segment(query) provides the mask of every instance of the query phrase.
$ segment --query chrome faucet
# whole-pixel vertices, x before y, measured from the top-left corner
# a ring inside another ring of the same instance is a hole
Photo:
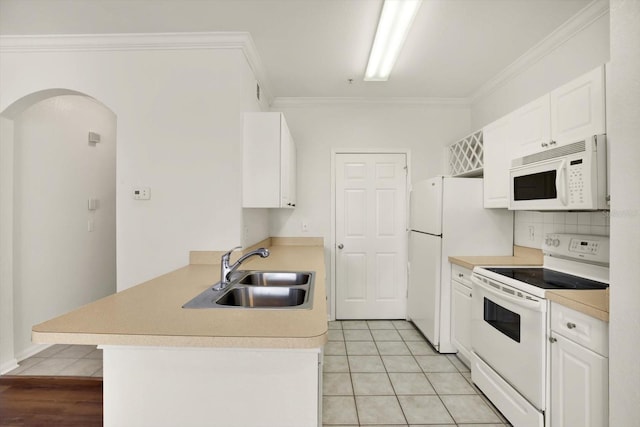
[[[260,248],[252,251],[240,257],[233,265],[229,265],[231,253],[237,249],[241,249],[241,246],[237,246],[222,255],[221,259],[220,282],[213,287],[214,290],[223,290],[228,286],[230,282],[229,278],[232,272],[236,270],[245,260],[252,256],[258,255],[263,258],[268,257],[270,253],[268,249],[264,248]]]

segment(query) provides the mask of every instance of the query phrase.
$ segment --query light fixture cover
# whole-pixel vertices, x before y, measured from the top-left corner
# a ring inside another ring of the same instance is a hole
[[[364,79],[366,81],[387,81],[414,19],[423,0],[385,0],[382,10]]]

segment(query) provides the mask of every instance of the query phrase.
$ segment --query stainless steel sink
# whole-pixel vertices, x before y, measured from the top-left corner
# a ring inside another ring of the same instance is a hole
[[[310,273],[286,272],[250,272],[239,279],[240,284],[256,286],[293,286],[304,285],[308,283],[310,279]]]
[[[182,306],[184,308],[240,309],[311,309],[313,301],[314,272],[258,271],[236,271],[231,278],[230,284],[222,290],[215,290],[215,286],[209,288]]]
[[[260,286],[262,287],[237,287],[232,289],[216,301],[216,304],[228,306],[245,307],[259,307],[263,308],[268,307],[287,307],[298,306],[304,303],[307,292],[306,290],[288,287]]]

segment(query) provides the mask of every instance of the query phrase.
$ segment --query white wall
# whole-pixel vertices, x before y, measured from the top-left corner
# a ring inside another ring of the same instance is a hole
[[[242,215],[242,231],[241,244],[244,248],[248,247],[265,239],[270,236],[269,221],[269,209],[241,209]],[[242,88],[241,111],[246,112],[268,111],[268,104],[262,92],[260,100],[257,100],[256,87],[257,83],[253,73],[249,66],[245,61],[239,73],[242,79]],[[218,248],[221,250],[226,248]]]
[[[605,14],[577,32],[568,40],[495,90],[475,100],[472,105],[472,129],[478,129],[535,99],[608,61],[609,57],[609,15]]]
[[[68,95],[49,98],[30,107],[14,120],[14,195],[14,349],[19,361],[41,348],[31,343],[31,329],[33,325],[110,294],[116,292],[116,206],[115,202],[116,162],[116,116],[105,107],[89,97]],[[88,131],[98,132],[102,138],[100,143],[88,144]],[[98,199],[98,208],[94,211],[88,211],[87,198]],[[88,231],[88,221],[93,222],[93,232]]]
[[[413,182],[446,172],[444,168],[444,147],[469,133],[469,108],[465,105],[407,105],[391,104],[357,105],[341,104],[292,106],[273,109],[284,113],[297,149],[297,201],[295,210],[281,209],[271,211],[271,231],[276,236],[322,236],[328,244],[330,235],[331,153],[332,149],[409,149],[411,153],[411,178]],[[307,222],[309,226],[307,233],[301,230],[301,221]]]
[[[15,357],[13,339],[13,225],[13,174],[14,168],[13,161],[14,155],[13,134],[14,124],[12,120],[0,116],[0,374],[17,367],[17,361]]]
[[[91,96],[107,105],[118,117],[117,140],[117,231],[118,290],[124,289],[187,264],[189,250],[217,250],[235,246],[241,243],[241,119],[242,67],[247,65],[242,49],[216,49],[211,46],[165,49],[153,46],[147,50],[143,42],[133,50],[116,46],[106,50],[46,50],[39,52],[3,52],[0,70],[1,111],[25,95],[50,88],[68,88]],[[151,201],[134,201],[130,195],[134,186],[151,186]],[[107,46],[112,40],[105,36]]]
[[[611,186],[611,242],[610,357],[610,426],[628,426],[637,425],[640,418],[640,364],[637,359],[640,348],[640,170],[640,119],[640,4],[639,0],[611,0],[611,61],[607,76],[607,127],[611,166],[610,174]]]

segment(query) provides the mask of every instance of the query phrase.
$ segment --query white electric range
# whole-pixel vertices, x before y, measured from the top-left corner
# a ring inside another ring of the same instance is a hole
[[[543,244],[544,261],[542,267],[475,267],[471,279],[473,283],[472,310],[472,380],[515,427],[545,427],[544,416],[547,404],[548,353],[546,337],[548,320],[548,301],[545,297],[547,291],[562,289],[604,289],[608,287],[609,275],[609,238],[605,236],[566,234],[548,234]]]

